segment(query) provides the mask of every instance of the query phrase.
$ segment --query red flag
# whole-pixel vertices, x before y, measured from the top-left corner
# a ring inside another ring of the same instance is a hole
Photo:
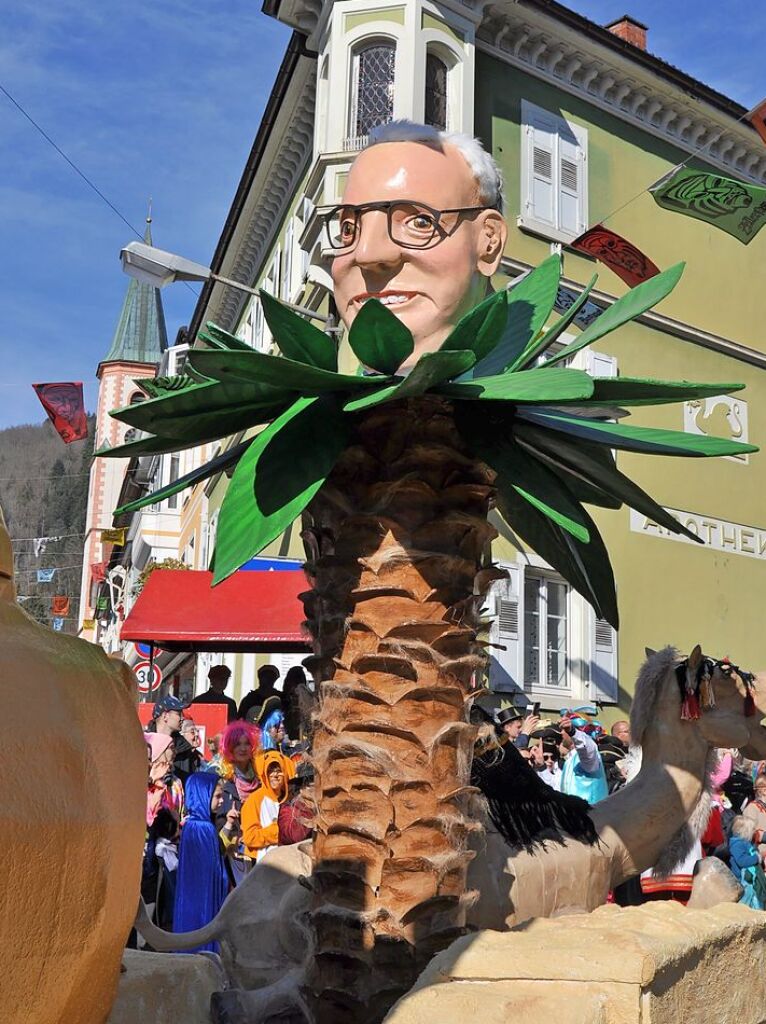
[[[766,98],[745,115],[745,119],[751,123],[760,136],[763,141],[766,142]]]
[[[69,615],[70,607],[70,599],[68,596],[60,595],[56,595],[52,597],[50,613],[55,616],[65,617]]]
[[[107,562],[105,561],[94,563],[91,564],[91,575],[94,582],[100,582],[105,579]]]
[[[83,382],[57,382],[55,383],[32,384],[49,418],[62,439],[67,444],[87,437],[87,423],[83,397]]]
[[[589,229],[571,243],[571,247],[594,257],[603,263],[632,288],[659,273],[659,268],[635,246],[624,238],[601,225]]]

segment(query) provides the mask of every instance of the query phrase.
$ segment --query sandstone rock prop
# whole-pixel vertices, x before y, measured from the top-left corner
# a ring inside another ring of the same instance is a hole
[[[386,1018],[386,1024],[421,1024],[425,1020],[449,1024],[475,1019],[485,1024],[503,1024],[517,1018],[522,1006],[525,1019],[555,1020],[561,1024],[760,1024],[766,1017],[766,974],[757,968],[766,955],[766,914],[737,905],[724,904],[713,910],[691,910],[671,901],[629,908],[602,907],[590,914],[534,920],[505,933],[487,931],[460,938],[430,963],[411,992],[399,1001]]]
[[[31,619],[16,603],[10,542],[0,515],[0,681],[2,688],[0,803],[0,860],[3,870],[0,901],[0,1020],[5,1024],[103,1024],[109,1014],[118,980],[121,954],[132,924],[139,887],[145,828],[147,752],[135,708],[137,690],[135,678],[125,664],[108,658],[100,647],[55,632]]]
[[[120,976],[117,997],[106,1024],[206,1024],[210,1022],[210,1000],[212,993],[222,988],[225,982],[223,968],[216,954],[193,955],[154,953],[126,950],[123,959],[125,970]]]

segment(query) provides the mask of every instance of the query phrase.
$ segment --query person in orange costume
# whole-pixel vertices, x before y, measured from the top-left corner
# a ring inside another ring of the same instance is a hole
[[[289,758],[277,751],[267,751],[256,756],[255,766],[256,772],[262,786],[249,796],[242,805],[241,814],[242,837],[246,852],[253,860],[261,860],[268,850],[278,845],[279,839],[278,822],[279,806],[288,798],[288,781],[295,776],[295,765]]]

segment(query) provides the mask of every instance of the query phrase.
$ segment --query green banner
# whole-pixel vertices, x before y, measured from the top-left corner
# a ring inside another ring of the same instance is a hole
[[[722,229],[745,244],[749,243],[766,223],[766,188],[757,186],[687,167],[675,170],[660,180],[649,189],[658,205],[665,209],[690,216]]]

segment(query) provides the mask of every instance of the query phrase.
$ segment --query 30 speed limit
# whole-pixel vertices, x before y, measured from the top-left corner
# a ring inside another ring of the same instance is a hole
[[[133,670],[138,680],[139,691],[144,694],[156,691],[160,686],[163,678],[162,671],[157,664],[152,665],[149,661],[141,661],[136,664]]]

